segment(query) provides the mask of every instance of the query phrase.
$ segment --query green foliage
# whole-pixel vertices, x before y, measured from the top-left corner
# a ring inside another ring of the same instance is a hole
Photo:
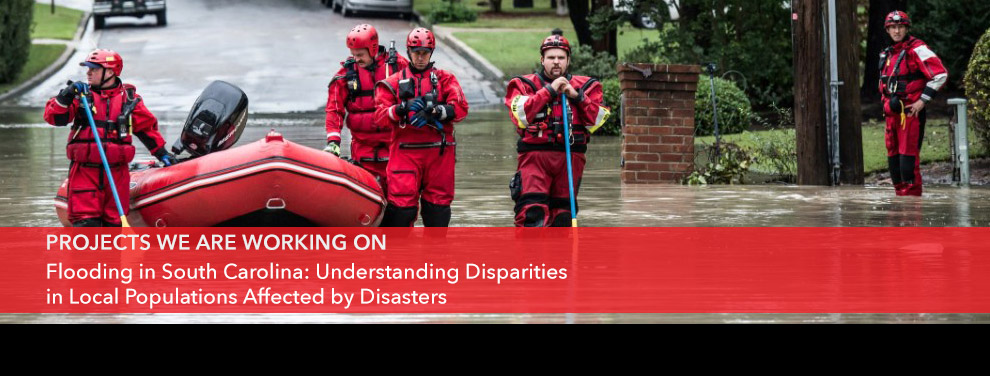
[[[433,4],[427,16],[427,21],[430,25],[441,23],[466,22],[472,22],[477,20],[478,15],[476,11],[468,8],[460,1],[455,2],[451,1],[449,2],[445,1]]]
[[[969,99],[968,108],[969,119],[981,142],[985,146],[990,146],[990,29],[987,29],[975,47],[965,78],[966,95]]]
[[[667,23],[659,28],[659,37],[655,40],[643,39],[641,44],[627,52],[623,57],[623,62],[638,63],[671,64],[697,64],[698,62],[694,60],[695,56],[693,49],[684,46],[691,46],[692,43],[685,33],[680,32],[674,24]]]
[[[30,34],[32,25],[32,15],[34,7],[34,0],[3,0],[0,4],[0,83],[5,83],[14,80],[28,59],[31,42]]]
[[[721,134],[740,133],[749,127],[753,115],[751,105],[745,93],[741,90],[731,81],[715,77],[714,82],[718,105],[717,110],[719,130]],[[696,135],[712,135],[714,131],[713,109],[711,91],[711,78],[705,75],[701,75],[695,99],[695,113]]]
[[[756,160],[745,152],[746,151],[734,144],[723,143],[718,150],[718,156],[716,159],[714,146],[709,148],[709,162],[700,170],[696,170],[684,179],[684,184],[693,185],[722,184],[745,184],[745,175],[748,171],[750,167]]]
[[[610,55],[606,52],[596,52],[590,46],[580,45],[573,49],[569,70],[571,74],[587,76],[602,80],[619,77],[616,67],[616,58]]]
[[[621,113],[621,102],[620,97],[621,93],[620,82],[618,78],[609,78],[601,81],[603,88],[603,105],[610,107],[611,114],[604,124],[595,134],[598,135],[620,135],[622,125],[620,121]]]
[[[909,2],[908,11],[913,23],[911,34],[925,41],[940,58],[949,72],[950,84],[957,87],[963,82],[962,78],[973,51],[973,47],[990,24],[990,2],[986,1],[951,0],[913,0]]]
[[[759,165],[779,181],[791,183],[796,182],[797,168],[796,134],[793,121],[793,114],[789,108],[773,107],[775,120],[757,117],[762,126],[773,131],[755,132],[747,132],[750,146],[745,149],[759,161]]]
[[[787,106],[793,101],[793,80],[790,14],[785,2],[777,0],[724,0],[717,2],[706,0],[680,0],[676,3],[680,19],[671,21],[667,4],[671,0],[616,0],[646,11],[664,26],[657,41],[627,54],[625,60],[632,60],[695,64],[705,61],[715,61],[723,72],[738,71],[748,84],[743,89],[753,100],[758,107],[765,108],[775,103]],[[619,14],[612,14],[613,19],[606,19],[607,13],[593,18],[598,28],[606,28],[613,24],[625,22]]]

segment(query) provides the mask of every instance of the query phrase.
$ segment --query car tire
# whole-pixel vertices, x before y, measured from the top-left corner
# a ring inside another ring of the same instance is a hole
[[[342,9],[342,7],[340,3],[335,0],[327,0],[330,2],[334,12],[339,13],[341,13]]]
[[[103,29],[105,26],[105,16],[94,16],[94,29],[96,30]]]
[[[156,12],[157,25],[160,26],[166,26],[167,24],[166,12],[167,11],[163,10],[162,11]]]
[[[658,25],[657,26],[657,22],[650,18],[649,16],[641,14],[635,16],[635,23],[639,28],[650,29],[656,29]]]
[[[341,0],[342,6],[341,13],[345,18],[350,17],[354,15],[354,12],[352,11],[347,7],[346,0]]]

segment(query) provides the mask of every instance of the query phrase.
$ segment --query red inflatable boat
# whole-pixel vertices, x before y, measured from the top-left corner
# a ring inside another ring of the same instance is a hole
[[[216,81],[209,85],[195,102],[178,141],[172,147],[173,153],[189,155],[170,167],[157,167],[153,161],[132,164],[128,221],[133,226],[180,227],[230,226],[303,226],[348,227],[376,226],[380,223],[386,202],[379,183],[370,173],[329,153],[290,142],[273,130],[263,139],[250,144],[233,148],[245,126],[247,115],[247,97],[239,88],[226,82]],[[55,199],[56,212],[62,224],[70,227],[67,211],[67,185],[64,181]]]
[[[133,226],[182,227],[223,226],[322,226],[341,227],[378,226],[384,210],[385,201],[378,183],[370,173],[330,154],[285,140],[274,130],[263,139],[247,145],[213,153],[168,167],[149,168],[131,171],[130,211],[127,219]],[[56,199],[56,210],[63,225],[71,226],[67,219],[66,184],[62,184]]]

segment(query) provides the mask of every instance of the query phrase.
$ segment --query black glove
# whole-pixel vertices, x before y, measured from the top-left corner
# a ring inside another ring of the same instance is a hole
[[[454,106],[449,104],[443,104],[435,107],[434,112],[434,118],[440,121],[445,121],[454,118],[455,114],[454,110]]]
[[[79,94],[74,82],[69,80],[66,87],[60,90],[56,97],[56,101],[60,104],[66,107],[72,104],[74,100]]]
[[[154,155],[158,160],[162,162],[165,167],[166,167],[179,163],[175,156],[168,152],[163,148],[157,151]]]
[[[403,118],[407,116],[409,112],[409,108],[411,100],[400,100],[396,106],[395,113],[398,117]]]

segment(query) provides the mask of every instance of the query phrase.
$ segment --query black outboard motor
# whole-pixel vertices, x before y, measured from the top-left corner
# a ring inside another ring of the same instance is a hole
[[[172,146],[173,153],[178,155],[186,150],[194,158],[208,154],[212,152],[228,149],[237,142],[245,126],[247,119],[248,98],[242,90],[235,86],[223,81],[215,81],[207,86],[195,102],[183,127],[180,137]]]

